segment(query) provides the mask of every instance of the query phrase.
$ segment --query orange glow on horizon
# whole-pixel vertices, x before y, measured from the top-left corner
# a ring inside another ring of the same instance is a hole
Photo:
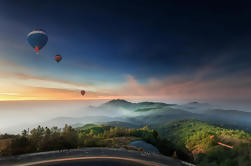
[[[92,96],[94,97],[83,96],[79,95],[79,97],[75,96],[62,96],[60,97],[56,95],[56,96],[49,97],[47,96],[14,96],[0,95],[0,101],[27,101],[38,100],[36,101],[45,100],[105,100],[122,99],[138,99],[145,98],[147,97],[139,96]]]

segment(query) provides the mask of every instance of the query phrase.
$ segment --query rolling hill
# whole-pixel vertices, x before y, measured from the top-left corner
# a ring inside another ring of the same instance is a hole
[[[115,110],[119,111],[120,108],[126,109],[133,112],[135,116],[127,117],[125,120],[131,123],[136,123],[142,125],[147,125],[160,124],[173,121],[185,119],[194,119],[204,121],[213,124],[228,128],[241,129],[251,132],[251,112],[246,112],[238,110],[230,110],[219,108],[213,105],[206,103],[192,102],[182,105],[161,103],[157,102],[148,102],[132,103],[125,100],[121,100],[112,100],[104,104],[99,107],[100,109],[104,108],[108,110]]]
[[[175,149],[180,149],[189,154],[191,153],[196,164],[204,166],[205,165],[220,165],[225,166],[236,165],[247,166],[251,165],[250,151],[251,149],[251,135],[241,130],[226,129],[218,126],[213,125],[203,122],[195,120],[183,120],[170,123],[159,125],[156,129],[159,133],[161,137],[164,137],[171,141],[175,145]],[[233,146],[233,149],[230,149],[217,144],[217,142],[221,142]],[[209,138],[214,135],[213,139]]]

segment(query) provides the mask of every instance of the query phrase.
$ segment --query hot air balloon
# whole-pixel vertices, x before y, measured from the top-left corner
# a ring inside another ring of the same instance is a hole
[[[83,96],[84,96],[86,92],[83,90],[81,92],[82,97]]]
[[[60,55],[56,55],[54,58],[57,63],[58,63],[62,60],[62,56]]]
[[[45,46],[48,40],[47,34],[43,30],[39,29],[40,30],[35,30],[31,32],[27,35],[27,40],[32,47],[34,48],[37,53]]]

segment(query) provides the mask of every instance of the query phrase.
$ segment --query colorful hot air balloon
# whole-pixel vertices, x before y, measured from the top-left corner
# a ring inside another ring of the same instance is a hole
[[[84,96],[86,92],[83,90],[81,92],[82,97],[83,96]]]
[[[57,63],[58,63],[62,60],[62,56],[60,55],[56,55],[54,58]]]
[[[40,30],[35,30],[31,32],[27,35],[27,40],[32,47],[34,48],[37,53],[45,46],[48,40],[47,34],[42,30],[38,29]]]

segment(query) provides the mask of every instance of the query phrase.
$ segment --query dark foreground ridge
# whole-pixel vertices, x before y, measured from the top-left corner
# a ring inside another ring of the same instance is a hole
[[[21,166],[36,165],[36,166],[60,164],[61,165],[65,163],[67,165],[72,165],[80,163],[91,164],[91,163],[96,164],[103,161],[107,163],[107,164],[118,163],[124,164],[131,165],[138,163],[138,165],[171,166],[193,166],[192,164],[188,163],[158,154],[152,153],[140,152],[122,149],[104,148],[82,148],[80,149],[73,149],[60,151],[54,151],[28,154],[9,157],[4,157],[0,158],[0,165],[11,166]]]

